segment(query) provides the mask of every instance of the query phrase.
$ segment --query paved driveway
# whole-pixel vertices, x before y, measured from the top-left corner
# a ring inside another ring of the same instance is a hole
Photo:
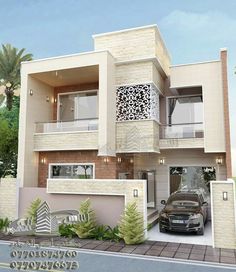
[[[160,233],[159,229],[159,225],[154,226],[148,233],[148,239],[154,241],[161,241],[168,242],[193,244],[202,245],[212,245],[212,235],[211,222],[208,222],[205,227],[205,231],[204,235],[201,236],[194,233],[189,234],[181,233],[170,233],[172,232],[164,233]]]

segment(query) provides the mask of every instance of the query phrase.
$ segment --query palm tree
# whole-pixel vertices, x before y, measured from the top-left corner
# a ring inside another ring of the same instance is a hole
[[[12,100],[14,95],[14,91],[18,88],[20,87],[20,72],[21,62],[26,61],[32,60],[33,55],[31,54],[24,54],[25,50],[25,48],[19,50],[11,45],[9,44],[3,45],[2,43],[2,47],[0,50],[0,85],[2,85],[5,87],[6,103],[8,110],[11,110],[12,106]]]

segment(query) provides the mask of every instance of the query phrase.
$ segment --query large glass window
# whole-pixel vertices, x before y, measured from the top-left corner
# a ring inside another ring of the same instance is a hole
[[[89,119],[97,119],[98,117],[98,102],[97,91],[88,91],[84,92],[81,92],[69,94],[59,94],[59,120],[64,121],[80,120]]]
[[[168,124],[174,124],[193,123],[198,123],[203,122],[203,106],[202,95],[199,95],[195,96],[188,96],[168,98]]]
[[[205,194],[209,194],[210,186],[210,181],[212,180],[216,180],[216,171],[215,167],[201,166],[189,166],[185,167],[170,167],[170,194],[178,190],[186,190],[197,189],[201,190]]]
[[[93,179],[94,177],[94,164],[50,164],[50,178],[59,179]]]

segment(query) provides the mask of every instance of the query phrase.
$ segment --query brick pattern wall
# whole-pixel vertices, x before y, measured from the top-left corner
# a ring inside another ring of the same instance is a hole
[[[212,218],[213,230],[214,246],[220,248],[236,248],[236,237],[235,214],[236,204],[235,202],[234,181],[230,182],[219,181],[211,183]],[[224,201],[223,198],[223,192],[228,192],[228,200]]]
[[[34,137],[34,151],[40,151],[61,150],[94,150],[98,149],[98,132],[96,131],[81,131],[75,132],[77,131],[73,132],[55,133],[35,134]]]
[[[130,172],[128,178],[133,179],[133,163],[129,161],[134,157],[131,155],[127,157],[125,156],[120,156],[121,160],[120,164],[117,160],[117,157],[108,157],[108,161],[106,164],[104,161],[104,157],[97,157],[97,151],[51,151],[51,152],[48,151],[44,152],[39,152],[38,187],[46,187],[47,177],[48,179],[49,164],[52,163],[95,163],[95,179],[115,179],[118,177],[118,173],[125,172]],[[45,164],[40,162],[45,158]]]
[[[232,177],[232,173],[231,156],[231,152],[230,135],[230,131],[229,112],[229,104],[228,87],[227,68],[227,51],[222,49],[221,54],[222,76],[223,91],[223,95],[224,115],[225,135],[226,155],[226,161],[227,173],[227,177],[230,178]]]
[[[8,178],[4,179],[0,179],[0,218],[3,218],[8,217],[8,219],[13,220],[17,218],[18,208],[18,191],[17,180],[13,178]]]
[[[159,131],[158,127],[159,127],[158,123],[152,120],[140,120],[138,121],[126,121],[118,122],[116,126],[116,148],[117,152],[155,152],[159,152]]]

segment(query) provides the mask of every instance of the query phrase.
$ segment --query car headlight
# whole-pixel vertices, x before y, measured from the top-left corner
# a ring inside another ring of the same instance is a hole
[[[195,219],[199,219],[202,215],[199,213],[200,214],[195,214],[191,216],[190,217],[191,220]]]

